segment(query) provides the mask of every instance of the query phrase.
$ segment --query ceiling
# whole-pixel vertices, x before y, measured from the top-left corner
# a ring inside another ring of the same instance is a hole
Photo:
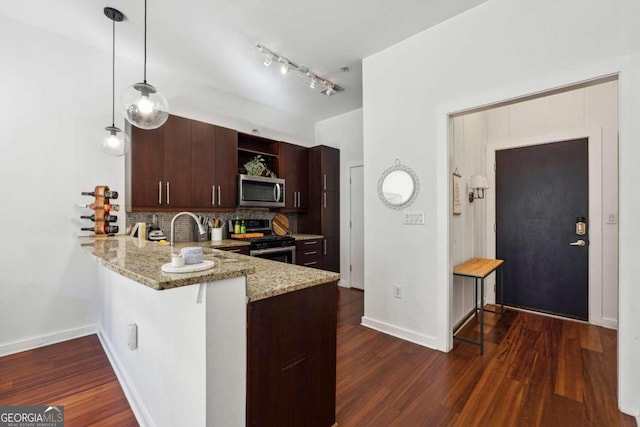
[[[362,59],[480,4],[487,0],[268,0],[192,0],[185,2],[170,0],[148,0],[148,59],[149,63],[241,97],[314,122],[362,107]],[[114,7],[126,15],[125,21],[116,25],[117,54],[140,62],[143,57],[144,0],[1,0],[0,14],[104,50],[111,50],[111,22],[102,14],[105,6]],[[276,66],[266,67],[255,43],[259,43],[343,87],[345,91],[329,97],[321,94],[320,87],[313,90],[293,73],[283,77]],[[153,84],[153,75],[149,72],[148,81]],[[340,70],[345,66],[350,69],[346,73]]]

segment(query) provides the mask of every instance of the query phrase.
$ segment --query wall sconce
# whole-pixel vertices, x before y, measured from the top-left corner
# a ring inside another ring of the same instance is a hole
[[[469,194],[469,202],[473,203],[474,199],[483,199],[485,195],[484,190],[489,188],[487,178],[486,176],[479,175],[475,175],[470,177],[470,186],[472,190]]]

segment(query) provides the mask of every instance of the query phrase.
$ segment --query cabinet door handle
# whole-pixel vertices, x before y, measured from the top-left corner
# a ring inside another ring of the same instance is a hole
[[[317,244],[317,241],[307,241],[309,242],[304,242],[305,245],[313,245]]]
[[[322,254],[327,255],[327,247],[326,240],[323,241],[324,245],[324,253]]]
[[[305,257],[307,255],[313,255],[317,253],[317,251],[312,251],[308,252],[306,252],[304,253]]]
[[[235,249],[233,250],[227,250],[227,252],[234,253],[238,253],[242,251],[242,249]]]
[[[317,262],[315,261],[311,262],[304,263],[304,266],[309,266],[317,264]]]
[[[166,202],[168,206],[170,203],[170,184],[168,180],[166,183]]]
[[[327,206],[327,194],[325,191],[324,196],[324,207],[326,210]]]
[[[323,185],[325,191],[327,188],[327,175],[325,174],[323,176],[324,183]]]
[[[221,206],[221,187],[219,184],[218,189],[218,206]]]
[[[211,205],[214,206],[215,206],[215,185],[212,185],[211,200]]]
[[[158,200],[159,205],[163,204],[162,203],[162,183],[160,180],[158,184],[159,185]]]

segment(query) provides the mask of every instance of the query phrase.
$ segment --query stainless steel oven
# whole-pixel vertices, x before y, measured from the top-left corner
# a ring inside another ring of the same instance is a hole
[[[282,262],[291,264],[295,264],[295,239],[289,235],[280,236],[273,233],[271,220],[267,219],[243,219],[248,234],[255,233],[262,236],[249,238],[241,237],[235,237],[232,232],[228,233],[230,238],[243,240],[249,242],[249,255],[270,260]],[[228,230],[234,230],[235,220],[229,220],[228,225]]]
[[[295,246],[290,246],[286,247],[278,247],[262,249],[250,249],[250,256],[254,256],[257,257],[291,264],[295,264]]]

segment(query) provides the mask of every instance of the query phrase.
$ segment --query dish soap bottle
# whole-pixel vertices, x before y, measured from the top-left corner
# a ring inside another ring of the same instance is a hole
[[[240,226],[240,233],[242,234],[246,233],[246,224],[244,219],[243,219]]]

